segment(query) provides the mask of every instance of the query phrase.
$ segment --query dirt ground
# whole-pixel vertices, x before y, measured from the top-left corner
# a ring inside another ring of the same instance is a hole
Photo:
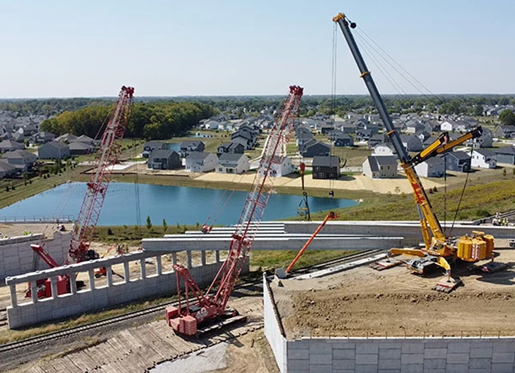
[[[435,292],[432,288],[442,277],[442,270],[437,270],[432,276],[424,277],[412,274],[403,266],[394,267],[380,272],[368,267],[360,267],[327,277],[307,280],[282,280],[282,288],[276,281],[272,283],[275,298],[288,338],[293,339],[304,336],[442,336],[515,335],[515,250],[503,249],[495,260],[509,265],[504,271],[486,275],[478,270],[479,265],[488,262],[456,264],[452,275],[461,279],[464,284],[449,294]]]

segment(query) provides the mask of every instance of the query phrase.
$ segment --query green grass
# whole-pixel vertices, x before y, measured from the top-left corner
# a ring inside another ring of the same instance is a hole
[[[287,268],[298,253],[298,251],[288,250],[290,251],[252,251],[250,254],[250,265],[253,267],[257,267],[264,271],[282,267]],[[324,262],[349,255],[356,252],[341,250],[306,250],[299,259],[293,268],[293,270]]]

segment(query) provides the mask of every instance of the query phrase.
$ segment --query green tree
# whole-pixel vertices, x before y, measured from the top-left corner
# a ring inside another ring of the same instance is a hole
[[[147,230],[148,229],[150,230],[152,228],[152,224],[151,221],[150,216],[147,216],[146,223]]]
[[[501,123],[501,124],[505,126],[510,125],[515,125],[515,113],[512,111],[508,109],[503,111],[502,111],[499,116],[499,120]]]
[[[483,106],[478,104],[474,106],[473,111],[473,115],[476,116],[482,116],[484,111]]]
[[[166,232],[167,230],[167,224],[165,219],[164,218],[162,222],[163,228],[163,232]]]

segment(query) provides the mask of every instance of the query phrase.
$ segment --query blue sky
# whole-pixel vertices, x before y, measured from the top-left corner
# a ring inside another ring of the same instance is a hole
[[[137,96],[228,95],[249,95],[286,94],[290,84],[303,85],[306,94],[330,94],[332,83],[333,16],[342,11],[358,24],[359,36],[364,32],[432,93],[515,93],[515,21],[515,1],[437,0],[420,2],[411,0],[320,1],[252,0],[191,1],[163,0],[136,1],[100,0],[76,1],[52,0],[40,1],[0,0],[0,32],[2,39],[0,98],[116,96],[122,84],[135,86]],[[366,92],[341,32],[337,29],[337,94],[362,94]],[[403,90],[391,85],[372,61],[379,56],[371,50],[372,58],[365,52],[367,44],[360,44],[367,63],[382,93],[419,93],[386,63],[382,62]]]

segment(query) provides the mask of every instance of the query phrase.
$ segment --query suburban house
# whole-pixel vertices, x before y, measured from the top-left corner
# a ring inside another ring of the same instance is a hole
[[[216,173],[235,174],[240,174],[246,172],[250,167],[250,163],[249,159],[246,155],[239,153],[222,153],[218,158],[218,164],[216,167]]]
[[[515,126],[511,125],[507,125],[509,126],[501,126],[497,127],[495,131],[495,135],[496,137],[505,138],[515,138]]]
[[[356,135],[355,137],[357,141],[367,141],[374,135],[371,130],[367,129],[359,129],[356,131]]]
[[[182,162],[180,156],[178,152],[167,149],[156,149],[151,153],[147,162],[147,168],[157,170],[167,170],[174,169],[182,167]]]
[[[466,145],[471,147],[474,149],[487,148],[491,148],[493,144],[493,134],[491,130],[487,128],[482,128],[482,133],[479,137],[467,140],[465,144]]]
[[[25,144],[11,140],[5,140],[1,142],[0,143],[0,152],[2,153],[10,151],[19,150],[24,150],[25,148]]]
[[[411,135],[400,135],[401,142],[402,142],[405,148],[408,152],[419,152],[423,150],[423,144],[421,140],[417,136]]]
[[[0,179],[7,178],[9,178],[15,176],[18,171],[18,169],[14,166],[5,161],[0,158]]]
[[[458,125],[455,121],[449,120],[447,120],[440,124],[440,129],[443,133],[444,131],[453,132],[458,126]]]
[[[246,150],[248,150],[252,149],[257,140],[257,135],[250,131],[245,129],[241,130],[239,130],[235,132],[231,135],[231,142],[240,143],[244,146]]]
[[[11,165],[16,167],[19,172],[25,173],[31,170],[37,158],[35,154],[29,152],[24,150],[17,150],[13,151],[7,152],[3,154],[1,160],[5,161]]]
[[[352,137],[347,134],[342,134],[338,136],[337,136],[334,142],[334,146],[339,147],[350,147],[354,146],[354,142]]]
[[[294,168],[292,164],[290,159],[286,156],[281,156],[275,155],[270,165],[269,174],[270,177],[280,177],[285,176],[293,172]],[[266,171],[260,168],[259,172],[262,174]]]
[[[143,147],[142,156],[144,158],[149,158],[150,154],[155,150],[166,149],[167,145],[165,142],[161,142],[149,141],[151,142],[146,142]]]
[[[82,135],[78,137],[72,142],[78,142],[89,145],[94,145],[99,142],[94,140],[94,139],[86,135]]]
[[[415,166],[415,170],[419,176],[426,177],[442,177],[445,175],[445,171],[444,160],[440,157],[432,157],[420,163]]]
[[[386,135],[384,134],[376,134],[369,138],[368,143],[368,147],[372,149],[373,148],[377,145],[379,144],[386,143]]]
[[[331,146],[322,142],[315,142],[315,143],[307,145],[302,154],[303,157],[325,156],[329,156],[331,153]]]
[[[471,162],[471,166],[481,168],[496,169],[497,163],[496,154],[492,151],[488,149],[476,149],[472,151]]]
[[[68,134],[64,134],[56,138],[55,141],[58,141],[68,143],[75,141],[77,138],[78,137],[72,134],[66,133]]]
[[[56,136],[56,135],[46,131],[42,131],[32,135],[28,142],[30,142],[34,144],[44,144],[55,140]]]
[[[215,169],[217,164],[218,164],[218,160],[215,154],[211,153],[201,152],[192,152],[186,156],[185,161],[185,170],[192,172],[207,172],[211,171]]]
[[[187,141],[183,141],[180,145],[180,156],[183,158],[187,157],[190,153],[195,152],[203,152],[205,149],[205,144],[203,141],[195,140],[189,140]]]
[[[242,144],[238,143],[230,142],[224,142],[226,143],[222,143],[217,149],[217,153],[219,157],[222,153],[236,154],[244,154],[245,148]]]
[[[506,164],[515,165],[515,147],[513,146],[504,146],[506,147],[502,147],[495,150],[497,161],[497,163],[501,163]]]
[[[446,170],[461,172],[469,172],[471,169],[471,157],[464,152],[460,151],[452,152],[452,151],[441,155],[445,160],[445,164]]]
[[[95,149],[94,145],[86,143],[73,141],[68,144],[71,155],[81,155],[93,153]]]
[[[396,157],[392,156],[377,156],[371,155],[366,158],[362,165],[363,169],[363,175],[373,179],[386,178],[393,178],[398,176],[397,167],[397,162]]]
[[[71,153],[68,145],[64,143],[55,141],[51,141],[44,144],[39,147],[38,152],[38,159],[53,159],[57,160],[69,158],[71,157]]]
[[[298,148],[299,152],[300,152],[304,151],[305,147],[306,144],[311,141],[315,141],[314,138],[313,134],[309,131],[308,132],[304,131],[300,131],[296,132],[296,144]]]
[[[394,148],[392,143],[383,143],[376,145],[373,149],[372,154],[376,156],[394,156],[395,154]]]
[[[314,156],[312,164],[312,179],[338,179],[340,176],[340,158],[337,156]]]

